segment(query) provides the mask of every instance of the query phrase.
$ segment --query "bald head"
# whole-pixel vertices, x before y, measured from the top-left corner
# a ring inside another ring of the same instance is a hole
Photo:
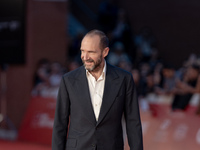
[[[102,50],[109,46],[109,41],[107,37],[104,32],[103,32],[99,30],[95,30],[97,29],[93,30],[92,30],[87,33],[84,37],[85,39],[85,37],[89,37],[98,36],[100,40],[99,42],[99,46],[101,50]]]

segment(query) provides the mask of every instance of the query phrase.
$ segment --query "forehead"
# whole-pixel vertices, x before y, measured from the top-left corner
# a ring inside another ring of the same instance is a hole
[[[100,37],[96,35],[91,36],[89,35],[87,36],[85,36],[82,41],[81,44],[81,49],[87,50],[88,48],[90,50],[99,49],[100,39]]]

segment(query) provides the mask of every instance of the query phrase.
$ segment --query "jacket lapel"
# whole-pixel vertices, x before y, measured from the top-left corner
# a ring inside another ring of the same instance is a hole
[[[101,108],[98,121],[96,121],[96,120],[92,104],[90,95],[88,83],[84,66],[83,65],[80,69],[80,72],[77,73],[77,76],[73,77],[74,81],[72,81],[76,91],[76,94],[79,96],[80,102],[85,111],[86,114],[84,114],[88,119],[91,123],[97,126],[103,119],[106,115],[111,107],[118,93],[123,79],[119,77],[119,76],[115,71],[114,67],[110,65],[107,63],[106,79],[105,84],[104,91]]]
[[[102,104],[100,112],[99,117],[97,124],[98,125],[103,119],[104,118],[111,107],[117,95],[120,88],[120,85],[122,81],[120,80],[122,80],[118,75],[113,68],[113,66],[112,66],[107,63],[106,79],[105,84],[104,93],[103,97]]]
[[[86,72],[84,66],[82,66],[80,71],[75,79],[74,84],[77,92],[76,92],[79,97],[80,101],[81,104],[84,109],[86,114],[84,114],[88,119],[89,121],[95,125],[96,125],[97,122],[96,121],[93,109],[90,95],[89,91],[88,80],[87,82]]]

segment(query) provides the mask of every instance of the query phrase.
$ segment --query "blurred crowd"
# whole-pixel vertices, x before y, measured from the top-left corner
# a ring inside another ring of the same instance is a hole
[[[198,95],[200,92],[200,57],[192,53],[183,63],[178,69],[168,62],[164,61],[160,57],[156,39],[151,29],[147,27],[142,28],[139,34],[134,34],[132,30],[125,10],[116,7],[104,1],[99,8],[99,18],[98,20],[102,30],[106,33],[110,41],[110,52],[106,59],[106,61],[113,65],[120,67],[132,73],[137,89],[139,100],[142,101],[143,109],[148,109],[148,96],[153,94],[155,95],[170,96],[171,100],[170,102],[172,111],[182,110],[186,110],[194,94]],[[57,62],[51,62],[45,59],[40,60],[37,67],[34,78],[34,87],[32,93],[33,96],[56,97],[60,81],[63,74],[69,71],[73,70],[82,65],[80,57],[80,47],[81,41],[85,33],[80,31],[75,37],[70,37],[67,58],[67,65],[63,67],[62,65]],[[197,109],[196,113],[200,115],[200,100],[199,96],[196,96],[196,103]]]
[[[32,91],[32,96],[52,97],[55,98],[58,91],[59,84],[63,74],[64,74],[65,70],[61,65],[60,63],[56,62],[50,62],[50,61],[46,59],[42,59],[38,62],[37,67],[34,76],[34,84],[33,82],[34,87]]]

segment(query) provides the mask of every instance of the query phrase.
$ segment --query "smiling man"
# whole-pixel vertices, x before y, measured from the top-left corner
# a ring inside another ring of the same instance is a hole
[[[121,122],[123,114],[126,121],[126,125],[129,147],[130,145],[130,150],[143,150],[142,133],[137,96],[136,95],[136,91],[133,79],[131,74],[119,68],[113,66],[108,63],[106,63],[105,58],[108,54],[109,50],[108,43],[108,39],[104,33],[98,30],[92,30],[86,34],[81,43],[81,58],[84,65],[77,69],[64,75],[62,79],[59,91],[56,109],[53,132],[52,143],[52,150],[122,150],[124,149],[122,125]]]
[[[108,40],[105,35],[102,34],[101,37],[99,34],[99,36],[95,34],[97,32],[90,32],[92,33],[88,33],[83,39],[81,45],[81,58],[85,67],[86,71],[87,70],[95,76],[96,80],[97,80],[100,75],[101,74],[105,64],[105,60],[104,59],[108,54],[109,50],[108,45]],[[102,38],[102,42],[101,40]],[[97,78],[96,76],[97,74]]]

